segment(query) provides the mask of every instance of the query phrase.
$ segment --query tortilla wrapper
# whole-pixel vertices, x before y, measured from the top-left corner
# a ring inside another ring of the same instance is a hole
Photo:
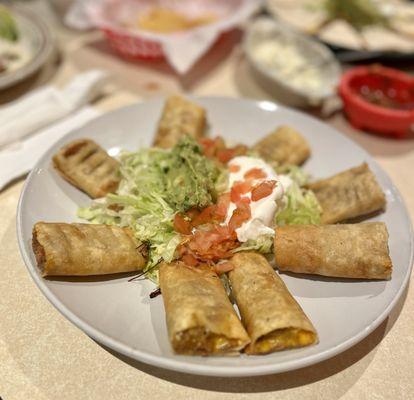
[[[118,161],[108,155],[106,151],[93,141],[88,139],[78,139],[64,146],[53,158],[53,164],[62,176],[62,177],[81,190],[87,193],[90,197],[95,198],[103,197],[108,193],[113,192],[117,189],[120,179],[118,172],[119,165]]]
[[[206,125],[206,113],[203,108],[179,96],[171,96],[166,101],[162,115],[158,125],[158,128],[154,142],[154,146],[162,148],[172,148],[182,136],[188,135],[196,139],[204,136]]]
[[[257,143],[253,148],[262,158],[269,162],[275,162],[279,165],[301,165],[311,154],[310,148],[305,138],[294,129],[288,126],[281,126],[274,132],[269,134]]]
[[[81,276],[109,274],[141,270],[146,263],[147,251],[146,246],[136,240],[132,230],[110,225],[51,223],[39,222],[34,225],[33,232],[32,246],[38,265],[42,272],[43,276]]]
[[[315,194],[322,208],[321,223],[328,224],[339,222],[366,215],[384,208],[386,203],[385,196],[374,175],[370,170],[367,164],[363,164],[340,173],[329,178],[318,181],[307,186],[315,193]]]
[[[190,267],[181,262],[176,262],[169,264],[161,264],[159,272],[159,280],[164,302],[170,342],[176,354],[203,355],[238,354],[249,342],[249,338],[238,317],[217,274],[206,266]]]
[[[318,341],[316,330],[299,305],[292,296],[282,280],[269,264],[264,256],[256,253],[243,253],[236,254],[231,260],[235,268],[228,273],[234,296],[242,317],[242,321],[246,328],[251,340],[245,351],[249,354],[265,354],[285,349],[301,347],[313,344]]]
[[[276,228],[274,252],[275,250],[275,260],[279,270],[302,273],[344,278],[375,279],[390,279],[392,272],[392,262],[389,255],[388,242],[388,232],[385,224],[381,222],[370,222],[372,223],[329,225],[291,225]]]

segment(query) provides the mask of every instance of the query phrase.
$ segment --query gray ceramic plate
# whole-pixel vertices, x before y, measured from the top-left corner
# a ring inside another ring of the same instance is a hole
[[[12,7],[11,9],[16,20],[20,34],[20,39],[31,55],[30,59],[26,63],[16,70],[9,73],[4,73],[0,74],[0,90],[7,88],[23,80],[31,75],[44,65],[53,50],[54,46],[53,36],[47,26],[37,15],[26,8],[20,7]]]
[[[78,137],[90,137],[114,154],[121,148],[133,150],[138,147],[150,145],[163,104],[161,99],[130,106],[105,115],[68,135],[48,150],[28,177],[19,202],[17,218],[18,239],[22,255],[32,277],[43,293],[56,308],[83,331],[98,341],[118,352],[147,363],[174,370],[198,374],[224,376],[247,376],[273,373],[296,369],[321,361],[349,348],[373,331],[386,317],[401,294],[408,281],[412,264],[413,238],[409,216],[400,194],[386,174],[364,150],[329,126],[301,113],[271,103],[229,98],[198,98],[198,102],[207,109],[212,132],[233,141],[251,144],[280,124],[288,124],[298,129],[308,140],[312,148],[312,156],[305,168],[316,177],[325,177],[345,169],[367,161],[379,180],[387,199],[387,211],[374,219],[386,222],[390,235],[389,242],[394,268],[392,280],[387,282],[363,281],[342,281],[324,278],[307,279],[283,274],[282,277],[319,332],[320,342],[317,346],[260,356],[222,357],[191,357],[174,355],[169,345],[161,296],[150,300],[149,293],[155,288],[149,281],[127,283],[128,277],[122,276],[112,279],[47,280],[40,277],[31,248],[31,230],[36,221],[75,221],[76,207],[89,204],[89,198],[61,178],[51,167],[51,156],[65,143]]]

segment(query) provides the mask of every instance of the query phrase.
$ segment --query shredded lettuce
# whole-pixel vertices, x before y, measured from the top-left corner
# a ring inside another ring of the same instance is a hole
[[[320,219],[322,210],[316,197],[312,191],[300,187],[294,180],[285,196],[285,207],[275,214],[275,224],[280,226],[298,224],[320,224]]]
[[[308,174],[300,167],[296,165],[283,165],[285,166],[280,166],[275,168],[275,169],[278,175],[279,174],[287,175],[295,182],[301,187],[307,184],[309,180],[309,174]]]
[[[241,246],[233,250],[234,253],[242,251],[256,251],[263,254],[268,254],[272,252],[273,242],[273,235],[262,235],[257,238],[258,239],[253,240],[249,240],[241,244]]]
[[[94,223],[115,224],[119,226],[128,226],[134,230],[136,238],[149,245],[149,259],[145,269],[148,278],[156,282],[158,278],[157,264],[163,259],[167,262],[173,260],[176,248],[180,242],[180,235],[174,231],[173,223],[174,215],[178,212],[184,212],[193,207],[202,208],[212,204],[215,200],[219,190],[226,178],[225,173],[212,161],[203,156],[200,148],[193,138],[185,137],[170,151],[153,148],[140,150],[136,152],[124,152],[120,158],[120,173],[122,178],[118,189],[116,193],[94,201],[90,207],[78,209],[78,216]]]
[[[289,165],[276,168],[277,174],[286,174],[292,179],[292,183],[285,194],[283,201],[285,205],[275,214],[275,224],[280,226],[284,225],[299,224],[320,224],[320,221],[322,209],[316,197],[312,191],[303,187],[309,180],[309,175],[303,171],[303,169],[297,166]]]

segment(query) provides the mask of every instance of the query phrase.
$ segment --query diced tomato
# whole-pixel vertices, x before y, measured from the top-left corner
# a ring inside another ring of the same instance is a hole
[[[186,235],[190,235],[192,230],[191,223],[185,219],[179,214],[177,213],[174,218],[174,228],[176,232]]]
[[[229,261],[218,264],[217,263],[214,267],[215,272],[220,275],[224,273],[228,272],[234,269],[234,265],[230,262],[227,262]]]
[[[230,148],[231,149],[224,149],[217,152],[217,159],[221,162],[225,164],[237,155],[234,149]]]
[[[232,148],[227,148],[224,141],[221,137],[217,137],[213,139],[209,138],[202,138],[198,140],[203,149],[203,153],[206,157],[213,158],[217,158],[221,163],[226,163],[232,158],[239,155],[244,155],[247,151],[247,146],[242,145],[238,145]]]
[[[232,202],[237,203],[244,194],[246,194],[251,191],[252,187],[253,186],[251,181],[236,181],[233,185],[231,189],[231,191],[230,198]]]
[[[212,225],[209,231],[202,231],[200,230],[196,231],[189,242],[184,245],[188,247],[189,252],[195,256],[199,260],[208,262],[211,261],[218,261],[232,256],[231,250],[238,246],[237,237],[233,232],[231,232],[227,226],[216,225]]]
[[[203,209],[192,221],[192,225],[193,227],[208,223],[214,221],[216,213],[216,207],[214,204]]]
[[[230,193],[225,193],[218,197],[216,208],[216,216],[218,221],[220,222],[224,221],[225,217],[226,217],[228,208],[230,203]]]
[[[234,231],[238,228],[245,222],[251,218],[251,211],[250,206],[247,202],[239,201],[238,205],[237,203],[237,208],[234,210],[229,222],[229,228]]]
[[[241,167],[239,165],[233,164],[229,166],[229,171],[232,173],[236,173],[240,171]]]
[[[225,145],[224,141],[221,137],[217,137],[213,139],[209,138],[203,138],[199,139],[199,142],[203,148],[203,152],[206,157],[213,158],[216,156],[217,152],[223,149],[225,149]]]
[[[250,198],[246,197],[243,197],[235,203],[238,208],[241,203],[242,205],[242,207],[250,204],[251,202]]]
[[[266,178],[267,175],[266,174],[261,168],[252,168],[245,173],[244,176],[245,179],[259,179]]]
[[[251,197],[252,201],[258,201],[270,195],[273,191],[273,190],[276,186],[276,181],[272,180],[268,180],[270,181],[265,181],[257,185],[252,189],[252,193]]]
[[[196,266],[200,263],[197,259],[196,257],[195,257],[191,254],[184,254],[181,259],[187,265],[192,266]]]
[[[210,158],[215,156],[215,143],[214,139],[208,138],[200,138],[199,141],[203,149],[203,152],[205,156]]]
[[[192,221],[195,218],[200,214],[200,210],[199,210],[196,208],[192,208],[186,212],[185,215],[188,219]]]

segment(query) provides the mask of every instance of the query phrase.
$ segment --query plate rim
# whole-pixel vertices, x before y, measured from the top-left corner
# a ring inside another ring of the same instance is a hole
[[[78,130],[94,123],[99,119],[111,117],[126,109],[149,103],[156,103],[166,97],[157,97],[128,105],[103,114],[70,132],[47,148],[28,175],[22,188],[19,198],[16,215],[16,231],[20,254],[30,275],[42,293],[53,306],[66,318],[90,337],[102,345],[128,357],[156,367],[196,375],[224,377],[242,377],[268,375],[291,371],[321,362],[345,351],[365,338],[379,326],[390,313],[404,292],[409,281],[414,261],[413,226],[406,204],[399,191],[387,173],[365,149],[337,129],[314,117],[297,110],[266,100],[261,100],[220,96],[195,96],[189,95],[188,98],[196,100],[219,101],[223,100],[240,102],[260,108],[260,103],[266,102],[271,104],[278,109],[284,110],[302,117],[304,116],[314,121],[327,125],[344,139],[356,146],[362,151],[369,161],[373,165],[383,173],[389,181],[407,219],[410,238],[410,264],[395,296],[381,313],[356,334],[342,343],[324,350],[319,353],[273,364],[257,366],[242,365],[237,367],[227,366],[192,364],[185,360],[173,359],[141,351],[133,348],[114,339],[91,326],[79,317],[58,300],[47,286],[45,281],[36,271],[37,266],[33,265],[30,259],[30,255],[26,251],[23,236],[23,220],[22,209],[28,187],[33,176],[49,155],[50,149]]]

